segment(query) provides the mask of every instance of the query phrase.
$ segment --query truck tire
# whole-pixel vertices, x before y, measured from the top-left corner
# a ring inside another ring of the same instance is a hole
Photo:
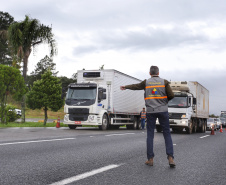
[[[108,118],[107,114],[104,114],[102,120],[102,125],[100,126],[99,127],[100,130],[107,130],[108,126]]]
[[[161,126],[156,126],[157,133],[158,132],[162,132],[162,130]]]
[[[138,122],[136,117],[134,117],[133,124],[131,127],[133,130],[137,129]]]
[[[141,128],[141,122],[138,118],[137,127],[137,129],[140,130]]]
[[[187,135],[188,134],[192,134],[192,122],[189,127],[186,128]]]
[[[192,129],[192,132],[195,133],[197,132],[197,125],[196,122]]]
[[[204,121],[200,121],[202,122],[201,129],[201,133],[205,133],[205,122]]]
[[[204,124],[204,133],[206,133],[207,127],[207,121],[205,119]]]
[[[67,126],[71,129],[76,129],[77,126],[75,125],[69,125]]]

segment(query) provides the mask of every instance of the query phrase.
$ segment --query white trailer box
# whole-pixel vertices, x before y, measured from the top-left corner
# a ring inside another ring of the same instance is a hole
[[[125,125],[129,128],[138,129],[140,128],[139,117],[140,119],[140,113],[145,105],[144,98],[144,90],[133,91],[129,90],[120,91],[120,86],[132,84],[136,84],[141,82],[141,80],[112,69],[108,69],[104,70],[81,70],[77,71],[77,84],[70,84],[69,87],[65,103],[65,114],[64,124],[68,124],[70,129],[80,125],[98,125],[100,129],[104,130],[111,126],[115,126],[116,129],[121,125]],[[93,96],[93,100],[88,100],[84,98],[77,96],[81,90],[84,96],[87,92],[88,94],[87,90],[92,89]],[[72,98],[76,96],[76,98]]]

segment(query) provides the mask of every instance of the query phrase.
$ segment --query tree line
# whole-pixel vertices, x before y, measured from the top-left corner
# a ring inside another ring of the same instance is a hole
[[[17,22],[9,13],[0,11],[0,102],[0,111],[1,123],[7,123],[8,119],[7,118],[8,113],[7,104],[7,97],[10,95],[16,100],[21,102],[22,116],[22,122],[25,122],[25,105],[32,109],[43,109],[45,113],[45,117],[44,124],[46,124],[47,118],[47,110],[50,109],[57,112],[63,105],[68,85],[77,81],[74,73],[71,78],[64,77],[66,76],[57,77],[57,72],[55,68],[56,64],[53,62],[53,58],[57,53],[56,43],[51,27],[41,24],[38,19],[33,19],[26,15],[24,20]],[[42,58],[37,64],[34,71],[32,71],[30,75],[27,74],[29,58],[30,54],[36,50],[34,49],[44,43],[49,45],[50,53]]]

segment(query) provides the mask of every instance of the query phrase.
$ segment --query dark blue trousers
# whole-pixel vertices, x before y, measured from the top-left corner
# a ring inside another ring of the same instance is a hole
[[[144,129],[145,127],[145,119],[141,119],[141,128]]]
[[[161,112],[157,113],[148,113],[146,114],[147,120],[147,156],[148,160],[154,157],[153,146],[154,133],[155,129],[156,120],[158,117],[158,119],[163,131],[163,134],[165,141],[166,152],[167,156],[170,156],[174,158],[173,144],[172,141],[170,130],[169,121],[169,117],[168,112]]]

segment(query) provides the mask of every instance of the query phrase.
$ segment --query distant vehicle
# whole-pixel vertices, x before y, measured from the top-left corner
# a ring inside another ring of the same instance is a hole
[[[215,123],[216,121],[217,129],[220,129],[222,124],[220,118],[214,118]]]
[[[22,113],[20,109],[15,109],[16,113],[18,116],[22,116]]]
[[[22,113],[20,109],[14,109],[14,110],[18,116],[22,116]],[[12,109],[8,110],[11,111],[12,111]]]
[[[220,119],[222,124],[222,127],[225,127],[226,125],[226,118],[221,117]]]
[[[221,113],[220,118],[222,122],[222,126],[225,127],[226,127],[226,111],[221,111]]]
[[[217,125],[214,119],[215,118],[208,118],[207,121],[207,130],[212,130],[212,128],[213,126],[215,131],[217,129]]]

